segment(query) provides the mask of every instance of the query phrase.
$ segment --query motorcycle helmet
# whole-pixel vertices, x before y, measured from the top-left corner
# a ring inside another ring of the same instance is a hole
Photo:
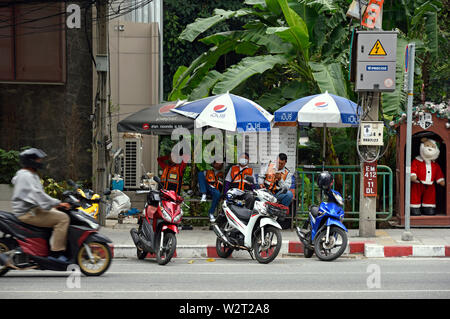
[[[19,154],[19,161],[22,167],[25,168],[31,168],[37,170],[37,169],[41,169],[44,167],[44,163],[35,161],[39,159],[43,159],[48,156],[45,152],[39,149],[35,148],[31,148],[24,151]]]
[[[331,189],[331,187],[333,183],[333,178],[331,174],[327,171],[321,172],[318,178],[318,187],[326,191]]]

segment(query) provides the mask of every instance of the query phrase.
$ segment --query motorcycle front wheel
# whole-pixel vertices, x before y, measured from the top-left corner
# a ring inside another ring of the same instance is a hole
[[[255,236],[253,243],[253,249],[255,257],[259,263],[267,264],[273,261],[277,256],[281,248],[282,242],[281,230],[272,226],[265,226],[264,229],[264,238],[261,238],[261,230],[260,228],[256,231]]]
[[[87,276],[99,276],[106,272],[110,265],[112,261],[112,255],[111,251],[109,247],[106,243],[92,242],[91,243],[83,244],[79,250],[77,257],[77,263],[80,268],[81,272]],[[90,253],[87,251],[90,250]]]
[[[327,230],[325,229],[320,232],[316,237],[314,245],[314,250],[317,257],[321,260],[326,261],[330,261],[334,260],[342,255],[346,248],[348,239],[345,231],[341,228],[332,226],[329,232],[329,243],[326,242],[326,238]]]
[[[10,241],[4,239],[0,239],[0,254],[3,253],[5,253],[12,249],[12,245]],[[0,277],[6,274],[6,273],[11,269],[5,266],[0,266]]]
[[[163,245],[164,246],[160,247],[161,239],[161,234],[163,233],[159,233],[156,239],[157,240],[156,255],[156,259],[159,265],[165,265],[170,261],[173,256],[175,252],[177,242],[175,234],[171,232],[165,232],[164,235],[163,241]]]

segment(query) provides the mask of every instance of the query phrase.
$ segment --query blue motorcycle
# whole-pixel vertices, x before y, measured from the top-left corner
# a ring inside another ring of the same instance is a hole
[[[327,261],[331,261],[341,256],[344,252],[347,246],[348,240],[347,233],[348,231],[343,224],[344,214],[343,205],[344,207],[344,201],[340,193],[330,188],[333,181],[331,175],[327,171],[320,174],[318,183],[320,188],[323,190],[328,200],[322,202],[319,206],[312,205],[309,209],[309,217],[306,221],[302,229],[296,226],[297,234],[304,247],[304,254],[305,258],[310,258],[315,253],[320,260]]]

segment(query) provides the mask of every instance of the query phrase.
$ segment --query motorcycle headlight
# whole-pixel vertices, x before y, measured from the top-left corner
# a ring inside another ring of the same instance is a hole
[[[338,194],[334,194],[333,193],[334,197],[339,205],[343,206],[344,204],[343,198],[339,195]]]
[[[182,209],[181,210],[180,214],[177,215],[174,219],[174,223],[178,223],[181,219],[181,217],[182,217],[184,213]]]
[[[164,219],[165,220],[169,222],[172,222],[172,218],[169,213],[165,210],[163,206],[160,206],[162,214],[162,215]]]

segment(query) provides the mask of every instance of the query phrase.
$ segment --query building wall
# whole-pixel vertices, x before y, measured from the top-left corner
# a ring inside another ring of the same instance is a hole
[[[131,114],[151,105],[159,103],[159,62],[160,58],[159,51],[159,29],[157,23],[140,23],[115,19],[111,19],[109,23],[110,85],[110,95],[109,102],[111,106],[111,128],[113,147],[113,151],[123,146],[122,134],[117,133],[117,123]],[[157,174],[158,136],[144,135],[143,142],[142,163],[146,171]],[[94,69],[93,76],[93,92],[96,93],[97,75]],[[96,33],[94,29],[94,51],[96,40]]]
[[[81,29],[66,29],[65,45],[66,53],[66,80],[64,84],[38,84],[0,83],[0,148],[9,150],[29,146],[41,148],[48,154],[48,168],[44,173],[58,180],[69,178],[77,180],[91,179],[91,138],[92,124],[89,120],[92,107],[92,64],[87,37],[91,42],[91,22],[88,13],[87,30],[87,35],[84,28],[84,16],[81,20]]]

